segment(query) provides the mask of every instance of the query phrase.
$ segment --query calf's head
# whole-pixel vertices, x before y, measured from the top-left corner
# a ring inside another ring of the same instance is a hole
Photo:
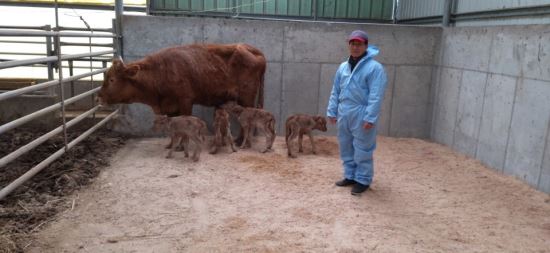
[[[314,127],[316,129],[325,132],[327,131],[327,122],[325,118],[326,117],[318,116],[314,116],[314,119],[316,123]]]
[[[221,108],[232,114],[237,116],[241,114],[244,109],[244,108],[233,101],[229,101],[221,106]]]
[[[166,115],[155,115],[155,118],[154,123],[152,129],[153,131],[158,132],[166,131],[170,118]]]

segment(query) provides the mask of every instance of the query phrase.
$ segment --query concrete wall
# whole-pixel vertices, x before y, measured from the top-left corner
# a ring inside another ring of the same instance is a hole
[[[435,54],[439,49],[441,28],[383,25],[349,24],[338,23],[241,20],[207,18],[132,16],[124,16],[123,22],[124,50],[125,60],[133,61],[162,48],[179,44],[200,43],[226,43],[245,42],[261,49],[267,57],[268,67],[265,79],[265,108],[276,115],[279,136],[282,132],[280,128],[287,116],[296,113],[304,113],[325,115],[327,102],[332,86],[332,79],[339,64],[347,58],[347,48],[346,37],[354,29],[364,29],[369,33],[371,44],[379,45],[382,54],[376,59],[385,65],[389,81],[379,125],[380,134],[392,136],[425,138],[429,136],[430,116],[429,112],[431,87]],[[137,105],[124,106],[125,117],[118,130],[128,131],[134,134],[149,135],[152,118],[152,111],[147,106]],[[210,122],[212,109],[197,106],[193,112]],[[335,128],[331,126],[329,134],[335,134]]]
[[[550,121],[550,36],[547,26],[518,26],[479,28],[453,28],[444,30],[439,54],[436,58],[436,74],[433,90],[434,105],[432,115],[431,138],[440,143],[447,145],[504,173],[518,177],[540,190],[550,193],[550,139],[549,135]]]

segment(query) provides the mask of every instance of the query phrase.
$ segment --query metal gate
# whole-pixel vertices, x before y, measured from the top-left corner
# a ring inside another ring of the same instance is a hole
[[[66,130],[98,111],[99,106],[94,104],[92,108],[67,122],[65,112],[66,106],[93,95],[99,91],[100,87],[94,87],[78,95],[67,97],[64,91],[64,86],[74,81],[87,77],[91,77],[93,82],[93,76],[104,73],[107,69],[106,62],[119,52],[121,39],[120,32],[120,25],[119,21],[122,14],[122,1],[117,0],[115,28],[99,29],[88,29],[60,27],[58,21],[58,6],[55,4],[56,25],[53,29],[49,26],[37,27],[5,26],[0,26],[0,36],[19,37],[46,37],[45,47],[47,52],[45,57],[20,60],[5,60],[0,63],[0,69],[41,64],[47,66],[49,81],[21,88],[0,93],[0,102],[12,98],[19,97],[25,94],[42,90],[50,89],[57,86],[60,90],[56,95],[59,102],[4,124],[0,126],[0,135],[46,114],[60,110],[62,118],[62,125],[21,147],[0,159],[0,168],[4,168],[7,164],[58,134],[63,133],[64,139],[64,147],[60,149],[18,178],[0,190],[0,200],[17,188],[96,130],[117,114],[118,110],[113,111],[102,120],[73,140],[68,142]],[[90,61],[90,71],[79,75],[72,75],[73,62],[79,60]],[[88,52],[76,54],[62,54],[62,46],[88,46]],[[62,38],[77,37],[89,38],[89,44],[67,43],[62,41]],[[91,44],[92,38],[113,38],[113,44]],[[118,50],[112,49],[92,52],[92,46],[107,46],[114,47]],[[98,59],[103,62],[103,67],[93,69],[91,61],[98,60],[97,56],[104,56]],[[63,71],[63,65],[66,61],[71,73],[65,77]],[[58,77],[54,79],[53,70],[56,66],[58,70]],[[17,41],[21,43],[29,43],[25,41]]]

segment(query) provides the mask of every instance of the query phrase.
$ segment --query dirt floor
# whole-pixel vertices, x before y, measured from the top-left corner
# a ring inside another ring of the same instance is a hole
[[[227,148],[215,156],[203,151],[200,162],[194,164],[179,151],[173,159],[164,159],[166,139],[131,139],[114,157],[109,168],[102,171],[94,183],[63,201],[67,208],[27,240],[26,252],[539,252],[550,252],[550,195],[534,190],[518,180],[505,176],[443,146],[416,139],[379,138],[379,145],[375,157],[375,179],[371,189],[359,197],[352,196],[348,187],[342,188],[333,185],[342,176],[336,140],[332,137],[318,137],[320,154],[312,155],[307,144],[304,153],[296,159],[287,159],[283,138],[277,137],[274,152],[263,154],[258,152],[262,143],[254,143],[254,149],[230,153]]]
[[[29,242],[29,235],[38,230],[45,224],[55,218],[55,214],[72,207],[72,203],[67,199],[74,191],[82,188],[90,183],[109,162],[111,155],[124,144],[126,137],[101,128],[95,132],[68,152],[48,166],[30,180],[18,188],[4,199],[0,201],[0,252],[21,252]],[[46,158],[64,146],[63,135],[59,134],[36,148],[0,169],[0,188],[4,187]],[[51,130],[44,126],[21,127],[0,135],[0,157],[4,156]],[[95,124],[99,120],[85,120],[67,131],[69,141],[75,138]]]

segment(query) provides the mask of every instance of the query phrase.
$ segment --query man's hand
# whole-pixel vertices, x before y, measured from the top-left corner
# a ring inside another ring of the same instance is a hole
[[[329,121],[331,124],[335,124],[337,121],[336,117],[328,117]]]
[[[363,127],[365,130],[369,130],[374,127],[374,124],[369,122],[366,122],[363,126]]]

